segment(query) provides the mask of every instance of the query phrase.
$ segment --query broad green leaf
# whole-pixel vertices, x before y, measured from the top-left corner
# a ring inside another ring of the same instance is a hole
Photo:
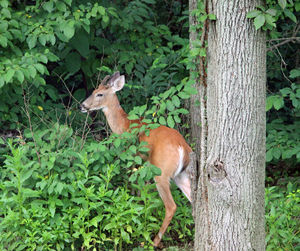
[[[170,100],[167,100],[166,105],[167,105],[167,109],[170,111],[174,111],[175,108],[173,104]]]
[[[102,6],[98,6],[98,10],[101,15],[104,16],[106,11],[104,7]]]
[[[57,9],[63,12],[67,11],[66,10],[66,6],[64,2],[62,1],[57,1],[56,4]]]
[[[45,72],[45,67],[44,69],[45,66],[39,63],[38,64],[34,64],[34,67],[42,74],[46,73]]]
[[[142,164],[142,160],[140,156],[135,156],[134,161],[135,159],[135,164],[136,162],[139,166],[140,165]]]
[[[270,162],[273,158],[272,149],[271,149],[267,151],[266,156],[266,162]]]
[[[58,182],[56,186],[55,190],[58,194],[62,194],[61,193],[64,187],[64,184],[60,182]]]
[[[5,83],[6,82],[10,82],[10,81],[14,75],[15,74],[15,70],[13,69],[9,69],[4,76]]]
[[[281,8],[284,9],[286,8],[287,2],[286,0],[278,0],[278,3]]]
[[[288,9],[284,9],[284,14],[289,18],[295,23],[297,23],[297,19],[295,15]]]
[[[74,36],[75,30],[75,29],[74,25],[70,22],[66,25],[65,26],[63,30],[64,35],[69,39],[70,39]]]
[[[175,124],[175,123],[172,116],[170,114],[167,118],[167,122],[169,127],[172,128],[174,128]]]
[[[275,100],[274,98],[273,104],[275,109],[278,110],[282,108],[284,104],[283,97],[279,97],[279,95]]]
[[[172,98],[172,103],[176,106],[174,107],[179,107],[180,105],[180,101],[178,97],[179,96],[174,95]]]
[[[276,9],[271,8],[267,10],[266,13],[267,13],[272,16],[275,16],[277,12]]]
[[[273,106],[273,104],[274,96],[269,96],[271,97],[267,97],[266,102],[266,111],[269,111]]]
[[[37,38],[35,35],[30,35],[32,36],[29,36],[26,40],[29,47],[29,49],[31,49],[35,47],[36,46]]]
[[[21,178],[21,182],[23,182],[27,180],[32,174],[34,170],[33,169],[29,169],[28,171],[22,174]]]
[[[288,77],[292,78],[295,78],[300,77],[300,69],[294,69],[290,71],[290,76]]]
[[[42,5],[43,9],[49,12],[50,14],[52,12],[53,8],[53,1],[47,1],[49,2],[44,2]]]
[[[190,97],[190,95],[189,95],[184,92],[179,92],[178,95],[180,98],[185,99],[191,98]]]
[[[285,97],[292,92],[290,88],[287,87],[282,89],[281,88],[280,93]]]
[[[120,138],[116,138],[113,143],[114,143],[115,147],[119,148],[117,147],[119,147],[121,143],[121,139]]]
[[[47,90],[46,88],[46,92],[52,100],[56,101],[58,97],[55,92],[52,88],[48,88]]]
[[[110,18],[106,15],[104,16],[103,17],[103,21],[104,23],[108,23],[109,19]]]
[[[266,21],[269,25],[270,25],[274,27],[276,27],[275,20],[271,15],[267,14],[265,15]]]
[[[275,159],[279,159],[281,155],[281,150],[278,148],[276,147],[272,149],[272,154]]]
[[[32,78],[35,78],[37,72],[36,69],[33,65],[29,65],[28,68],[28,70]]]
[[[38,39],[41,44],[41,45],[45,46],[46,42],[47,42],[47,38],[45,34],[41,34],[38,38]]]
[[[257,30],[262,27],[265,23],[265,16],[262,14],[258,15],[257,17],[255,17],[254,21],[254,25],[256,29]]]
[[[216,15],[211,13],[212,14],[208,14],[209,19],[212,20],[216,20]]]
[[[17,70],[15,73],[15,76],[20,83],[23,83],[24,79],[24,75],[22,71],[21,70]]]
[[[166,125],[166,121],[164,117],[162,116],[160,117],[159,118],[159,123],[163,125]]]
[[[3,20],[2,21],[0,24],[0,33],[3,33],[7,30],[8,26],[8,22]]]
[[[249,12],[248,12],[246,17],[249,18],[254,18],[261,14],[262,12],[259,10],[253,10]]]
[[[4,36],[0,34],[0,45],[5,48],[7,47],[8,40],[7,37]]]

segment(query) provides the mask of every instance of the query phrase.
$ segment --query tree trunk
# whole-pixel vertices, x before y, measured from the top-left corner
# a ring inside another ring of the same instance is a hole
[[[201,155],[200,170],[197,171],[205,177],[199,177],[196,203],[195,228],[195,250],[265,250],[264,215],[265,146],[265,93],[266,71],[266,47],[265,34],[261,31],[256,31],[252,21],[246,18],[247,13],[263,3],[259,1],[242,0],[238,1],[218,0],[210,0],[209,5],[209,12],[216,15],[216,21],[211,21],[209,25],[207,59],[207,96],[206,103],[201,104],[207,112],[207,151],[204,161]]]

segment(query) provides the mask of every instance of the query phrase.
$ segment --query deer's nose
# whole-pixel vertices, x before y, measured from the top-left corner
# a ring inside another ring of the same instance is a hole
[[[82,112],[87,112],[88,110],[84,104],[81,104],[79,107],[79,108],[81,111]]]

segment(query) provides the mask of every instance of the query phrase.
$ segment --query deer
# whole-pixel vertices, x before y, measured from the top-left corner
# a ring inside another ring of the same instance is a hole
[[[191,185],[191,178],[189,174],[188,167],[191,162],[189,156],[192,152],[191,148],[180,133],[176,130],[162,125],[151,130],[147,137],[145,133],[139,134],[139,141],[145,141],[149,150],[147,160],[152,164],[161,169],[161,175],[154,177],[158,192],[164,204],[165,210],[165,217],[158,233],[153,240],[153,247],[159,247],[162,237],[170,223],[173,217],[177,207],[172,196],[170,188],[170,180],[173,180],[190,202],[192,202]],[[136,123],[142,126],[142,119],[138,120],[129,120],[127,114],[122,108],[116,93],[124,87],[125,81],[125,76],[120,74],[119,72],[115,72],[112,76],[106,76],[92,93],[80,106],[81,112],[85,113],[97,110],[102,110],[112,132],[118,134],[131,130],[130,124]]]

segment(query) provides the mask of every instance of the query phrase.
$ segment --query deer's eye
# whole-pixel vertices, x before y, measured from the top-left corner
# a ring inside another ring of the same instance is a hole
[[[100,93],[95,96],[99,97],[102,97],[103,95],[104,94]]]

